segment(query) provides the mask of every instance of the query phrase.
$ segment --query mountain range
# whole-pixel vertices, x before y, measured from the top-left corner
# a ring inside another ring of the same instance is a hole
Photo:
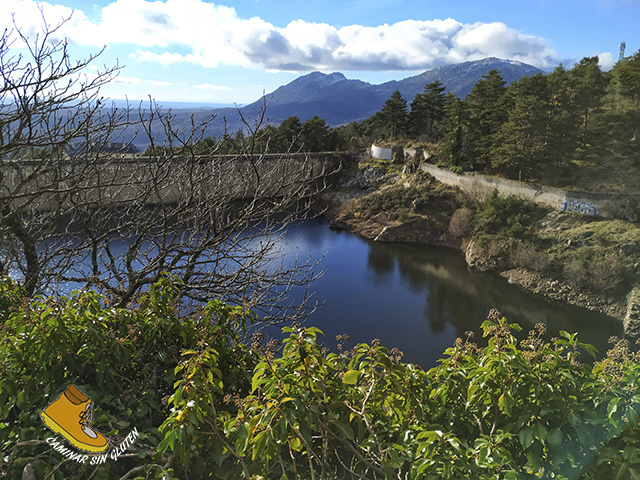
[[[437,80],[446,86],[446,92],[450,92],[464,99],[478,81],[491,70],[499,70],[507,84],[524,77],[546,72],[535,67],[520,62],[495,58],[486,59],[442,66],[398,81],[391,81],[377,85],[354,79],[348,79],[340,72],[328,74],[314,72],[300,77],[268,94],[255,102],[238,108],[197,109],[189,108],[173,109],[174,119],[174,126],[190,126],[192,114],[195,121],[201,121],[212,115],[217,115],[207,132],[210,135],[219,136],[224,132],[225,124],[228,132],[233,133],[243,126],[240,115],[246,119],[255,119],[266,101],[268,105],[266,118],[269,124],[277,125],[288,117],[295,115],[304,121],[316,115],[324,119],[329,126],[337,126],[354,121],[361,121],[378,112],[394,91],[399,90],[409,105],[417,93],[423,93],[425,85]]]

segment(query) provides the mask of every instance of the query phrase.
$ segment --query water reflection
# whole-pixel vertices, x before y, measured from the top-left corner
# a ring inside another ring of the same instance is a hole
[[[352,338],[351,344],[379,339],[389,348],[396,346],[405,353],[404,360],[418,363],[425,367],[434,366],[444,350],[468,330],[479,332],[479,327],[491,308],[497,308],[510,319],[528,330],[538,323],[545,323],[553,336],[560,330],[579,331],[581,340],[596,345],[600,351],[606,351],[609,335],[622,335],[622,326],[608,317],[533,296],[512,285],[498,275],[470,273],[460,253],[439,248],[369,242],[352,234],[329,230],[325,221],[316,219],[293,226],[285,239],[288,249],[304,251],[309,249],[314,256],[326,255],[322,263],[328,272],[311,286],[320,300],[326,301],[325,307],[313,315],[309,322],[325,331],[325,345],[335,349],[335,335],[346,333]]]
[[[379,277],[378,281],[382,282],[387,280],[393,271],[395,264],[393,257],[382,250],[378,249],[370,249],[368,256],[368,263],[376,277]]]
[[[351,338],[350,347],[359,342],[369,342],[378,337],[387,348],[397,347],[406,354],[403,360],[420,364],[426,368],[436,365],[444,350],[468,330],[478,331],[491,308],[498,308],[512,321],[518,323],[528,330],[538,323],[546,324],[552,336],[559,331],[580,332],[580,341],[594,344],[602,352],[606,351],[608,338],[612,335],[622,336],[622,326],[607,317],[530,295],[496,275],[469,273],[464,259],[459,253],[440,248],[370,242],[347,232],[330,230],[325,220],[313,219],[293,225],[283,238],[272,238],[283,253],[285,264],[310,253],[315,261],[325,256],[319,267],[327,272],[310,286],[324,306],[309,319],[309,324],[317,326],[325,332],[324,345],[336,350],[335,335],[347,333]],[[127,238],[113,246],[125,250]],[[271,329],[272,335],[279,336],[279,329]],[[66,283],[65,288],[71,290],[74,286]]]

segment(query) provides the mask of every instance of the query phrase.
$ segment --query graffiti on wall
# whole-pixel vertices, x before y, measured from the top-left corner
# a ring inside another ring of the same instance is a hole
[[[574,200],[570,200],[562,203],[561,208],[562,211],[572,212],[595,216],[598,214],[597,206],[583,202],[581,202]]]

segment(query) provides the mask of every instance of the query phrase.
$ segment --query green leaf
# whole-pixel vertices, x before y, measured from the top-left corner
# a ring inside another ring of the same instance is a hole
[[[300,451],[301,449],[302,444],[300,439],[297,437],[293,437],[289,442],[290,445],[293,450]]]
[[[634,426],[638,424],[639,416],[638,412],[636,410],[629,406],[626,410],[625,416],[626,416],[628,420],[630,425]]]
[[[254,460],[264,452],[268,438],[268,434],[269,432],[265,430],[259,433],[254,437],[253,442],[252,461]]]
[[[447,442],[453,446],[456,450],[460,450],[461,446],[457,438],[455,437],[449,437],[451,438],[447,438],[446,441]]]
[[[528,427],[522,429],[519,433],[519,439],[524,449],[526,449],[530,447],[534,442],[535,441],[532,428]]]
[[[514,404],[514,400],[510,393],[507,391],[500,396],[498,403],[500,410],[508,416],[511,416],[511,408]]]
[[[591,434],[587,428],[580,426],[576,428],[576,434],[581,445],[585,447],[590,447],[593,443],[593,438]]]
[[[439,431],[422,431],[416,436],[416,440],[420,440],[424,438],[426,438],[429,443],[431,443],[442,436],[442,433]]]
[[[263,370],[257,370],[254,374],[252,378],[252,382],[251,393],[254,393],[258,387],[262,382],[263,377],[262,379]]]
[[[561,444],[563,437],[562,431],[559,429],[554,429],[549,432],[547,436],[547,440],[550,446],[557,449]]]
[[[467,393],[467,403],[471,403],[471,402],[475,396],[476,393],[479,387],[477,384],[476,384],[469,386]]]
[[[361,373],[359,370],[350,370],[344,374],[342,381],[346,384],[355,385],[360,377]]]
[[[621,398],[617,397],[616,397],[609,402],[607,406],[607,412],[609,417],[611,417],[613,413],[617,411],[618,404]]]
[[[352,428],[347,424],[345,424],[340,422],[336,422],[334,423],[349,440],[353,440],[354,438],[354,433]]]
[[[533,436],[542,443],[544,443],[547,437],[547,430],[545,426],[540,423],[538,423],[534,426],[533,431]]]

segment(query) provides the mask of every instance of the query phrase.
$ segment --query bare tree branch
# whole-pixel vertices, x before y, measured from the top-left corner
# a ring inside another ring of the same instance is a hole
[[[243,119],[249,138],[234,155],[200,156],[198,147],[214,117],[198,122],[193,118],[186,128],[176,127],[172,112],[163,110],[152,100],[136,108],[107,108],[99,90],[118,75],[119,66],[92,75],[86,70],[98,55],[72,63],[65,41],[55,41],[57,29],[45,24],[42,33],[33,41],[16,28],[0,37],[0,159],[0,233],[2,265],[21,277],[25,289],[31,294],[70,285],[95,288],[108,294],[117,305],[126,305],[164,275],[171,274],[185,299],[201,302],[216,298],[256,310],[266,322],[303,317],[316,307],[306,286],[322,272],[314,258],[286,255],[281,246],[288,226],[309,214],[311,198],[325,187],[324,179],[335,165],[322,159],[297,152],[275,155],[257,148],[266,118],[267,99],[256,119]],[[149,144],[150,157],[124,154],[133,141]],[[24,46],[25,56],[14,54],[16,45]],[[293,291],[304,294],[294,298]]]

